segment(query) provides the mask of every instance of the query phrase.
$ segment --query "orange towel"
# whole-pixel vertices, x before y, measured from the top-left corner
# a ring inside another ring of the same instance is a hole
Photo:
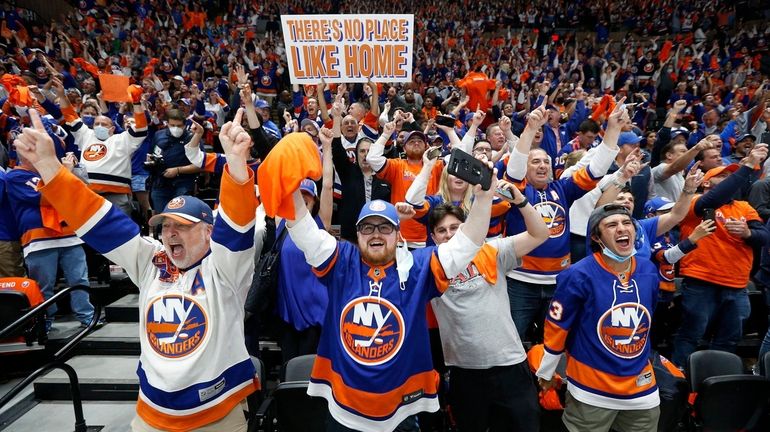
[[[319,152],[315,144],[308,134],[301,132],[289,134],[278,142],[259,167],[257,176],[261,199],[267,215],[271,217],[279,216],[283,218],[293,219],[295,214],[292,197],[293,192],[298,189],[301,181],[306,178],[319,179],[322,174],[322,166]]]
[[[86,61],[85,59],[77,57],[73,59],[73,62],[80,66],[83,70],[87,72],[96,78],[99,74],[98,68],[94,65]]]

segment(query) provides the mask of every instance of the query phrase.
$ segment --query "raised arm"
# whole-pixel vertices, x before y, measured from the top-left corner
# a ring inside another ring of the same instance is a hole
[[[321,219],[325,228],[330,229],[333,210],[333,193],[334,169],[332,149],[333,131],[323,126],[319,132],[319,136],[322,146],[322,165],[323,169],[322,186],[320,196],[319,216]]]
[[[518,181],[522,181],[526,175],[527,165],[530,149],[536,133],[543,127],[547,120],[547,112],[545,106],[545,99],[543,99],[540,106],[530,113],[527,120],[527,123],[512,152],[507,167],[506,174],[511,180]]]
[[[497,183],[496,169],[492,176],[492,181],[489,190],[483,190],[480,185],[474,185],[474,200],[466,220],[452,239],[448,242],[438,246],[438,257],[447,279],[452,279],[465,269],[478,252],[484,243],[488,229],[491,213],[492,201],[494,197]],[[492,164],[488,163],[489,168],[492,169]]]
[[[529,253],[548,239],[549,231],[545,223],[539,213],[522,193],[518,188],[511,184],[507,184],[504,182],[499,182],[497,187],[509,190],[514,198],[511,204],[517,207],[521,214],[525,224],[526,230],[511,237],[514,245],[517,257],[521,258]],[[517,211],[512,208],[511,211]]]
[[[371,146],[366,158],[368,162],[375,172],[380,172],[387,162],[387,160],[384,155],[385,145],[395,130],[395,122],[388,122],[383,127],[383,132],[375,142]]]
[[[660,236],[669,231],[681,222],[686,216],[689,210],[692,199],[697,189],[703,181],[704,175],[699,168],[700,163],[698,162],[689,171],[685,181],[684,187],[679,197],[669,213],[660,216],[658,222],[656,235]]]
[[[427,191],[428,184],[430,180],[431,174],[438,158],[438,157],[431,159],[428,156],[435,147],[432,147],[423,153],[422,159],[423,163],[421,170],[406,192],[405,197],[406,202],[415,207],[420,207],[424,204]]]

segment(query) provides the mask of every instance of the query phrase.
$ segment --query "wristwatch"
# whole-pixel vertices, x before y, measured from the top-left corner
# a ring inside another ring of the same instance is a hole
[[[515,206],[519,208],[523,208],[529,204],[528,198],[524,196],[524,200],[518,204],[514,203]]]

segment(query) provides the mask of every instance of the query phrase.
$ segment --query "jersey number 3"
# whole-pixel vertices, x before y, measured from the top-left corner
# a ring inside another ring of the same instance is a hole
[[[553,301],[549,309],[549,317],[555,321],[560,321],[562,317],[563,309],[562,305],[557,301]]]

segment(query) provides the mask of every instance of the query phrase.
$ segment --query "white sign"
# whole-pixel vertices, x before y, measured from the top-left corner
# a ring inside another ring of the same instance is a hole
[[[292,84],[317,84],[323,78],[327,83],[365,82],[369,79],[376,82],[409,82],[412,78],[414,29],[414,16],[406,14],[397,15],[371,14],[367,15],[285,15],[281,18],[289,71]]]

